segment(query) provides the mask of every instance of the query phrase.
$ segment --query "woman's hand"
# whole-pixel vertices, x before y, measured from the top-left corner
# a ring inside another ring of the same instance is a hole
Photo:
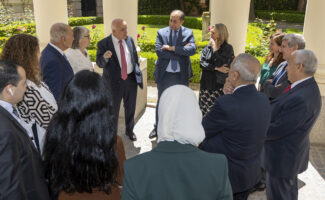
[[[216,41],[211,38],[210,39],[209,43],[213,50],[213,52],[217,51],[219,48]]]
[[[222,73],[228,73],[229,72],[229,68],[225,66],[227,66],[227,64],[225,64],[221,67],[215,67],[215,71],[216,70]]]

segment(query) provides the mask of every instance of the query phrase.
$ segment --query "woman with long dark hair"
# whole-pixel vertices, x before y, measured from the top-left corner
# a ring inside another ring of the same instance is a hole
[[[104,85],[102,78],[97,73],[84,70],[76,74],[66,87],[61,99],[59,106],[58,111],[54,116],[49,126],[44,148],[44,161],[45,175],[48,180],[52,197],[57,197],[61,200],[66,199],[120,199],[120,192],[123,174],[122,169],[123,163],[125,159],[125,154],[123,144],[121,140],[116,134],[112,110],[112,100]]]

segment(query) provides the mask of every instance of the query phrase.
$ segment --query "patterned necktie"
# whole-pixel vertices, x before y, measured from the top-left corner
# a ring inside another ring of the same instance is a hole
[[[174,34],[172,38],[172,44],[175,48],[177,41],[177,32],[179,31],[174,31],[173,30]],[[177,60],[173,60],[172,58],[171,63],[171,67],[174,72],[177,70]]]
[[[125,80],[127,79],[127,64],[125,54],[124,48],[122,42],[122,40],[119,40],[120,51],[121,57],[121,77],[124,81]]]
[[[291,85],[289,85],[283,92],[283,94],[290,90],[291,89]]]
[[[286,71],[286,69],[287,65],[285,65],[278,74],[277,73],[273,80],[273,84],[275,87],[278,83],[278,82],[282,76]]]

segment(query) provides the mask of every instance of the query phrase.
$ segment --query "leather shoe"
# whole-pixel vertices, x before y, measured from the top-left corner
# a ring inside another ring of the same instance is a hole
[[[131,132],[126,134],[129,138],[131,141],[136,141],[137,139],[137,138],[134,132]]]
[[[154,129],[150,132],[149,137],[151,139],[152,139],[158,136],[157,135],[156,129]]]

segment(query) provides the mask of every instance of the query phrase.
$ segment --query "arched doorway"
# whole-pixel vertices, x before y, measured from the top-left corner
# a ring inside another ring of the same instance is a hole
[[[81,3],[82,12],[82,16],[95,16],[97,15],[96,10],[96,1],[92,0],[82,0]]]

